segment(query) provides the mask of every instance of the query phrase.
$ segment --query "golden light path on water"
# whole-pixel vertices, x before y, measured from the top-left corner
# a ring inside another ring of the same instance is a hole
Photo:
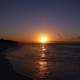
[[[39,70],[37,75],[36,80],[43,80],[47,75],[48,70],[47,72],[48,69],[48,63],[46,59],[46,50],[47,50],[44,44],[42,44],[41,47],[40,59],[37,61],[38,66],[37,64],[38,70]]]

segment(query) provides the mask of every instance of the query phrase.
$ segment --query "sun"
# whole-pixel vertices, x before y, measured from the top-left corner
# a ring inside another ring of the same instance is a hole
[[[40,38],[40,42],[43,43],[47,43],[48,41],[48,37],[46,36],[41,36]]]

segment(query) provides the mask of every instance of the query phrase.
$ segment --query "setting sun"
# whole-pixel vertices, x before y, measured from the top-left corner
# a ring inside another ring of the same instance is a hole
[[[43,43],[47,43],[48,39],[47,36],[41,36],[40,38],[40,42]]]

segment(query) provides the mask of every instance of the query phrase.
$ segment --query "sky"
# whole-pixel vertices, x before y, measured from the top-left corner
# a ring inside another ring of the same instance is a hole
[[[69,41],[67,40],[76,41],[80,41],[80,0],[0,0],[0,38],[15,40],[20,41],[36,41],[34,40],[42,34],[45,34],[49,36],[51,42],[52,41]]]

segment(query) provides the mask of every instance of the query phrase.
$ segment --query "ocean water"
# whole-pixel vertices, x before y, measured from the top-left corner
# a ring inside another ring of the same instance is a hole
[[[33,79],[31,80],[80,80],[80,45],[47,45],[42,44],[38,45],[21,45],[20,48],[16,48],[11,50],[8,50],[6,51],[7,55],[6,53],[6,57],[10,62],[11,63],[12,63],[14,70],[18,73],[22,74],[31,78]]]

